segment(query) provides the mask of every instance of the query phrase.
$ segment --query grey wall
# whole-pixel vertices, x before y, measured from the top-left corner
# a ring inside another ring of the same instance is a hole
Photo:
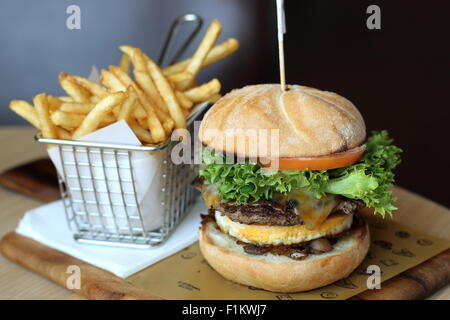
[[[241,43],[241,49],[233,56],[205,70],[200,76],[199,80],[206,80],[214,76],[221,78],[224,83],[224,91],[247,84],[264,81],[266,72],[273,67],[264,60],[272,49],[271,43],[275,42],[274,34],[267,35],[268,31],[276,26],[267,25],[275,22],[267,18],[267,2],[258,0],[63,0],[1,0],[0,8],[0,125],[26,123],[7,108],[10,99],[21,99],[30,100],[36,94],[42,92],[57,95],[64,94],[57,83],[57,76],[60,71],[87,76],[93,64],[100,68],[106,68],[111,64],[118,64],[120,53],[116,46],[123,44],[128,44],[140,47],[156,60],[164,40],[173,19],[185,13],[197,13],[205,18],[202,34],[214,17],[223,23],[223,31],[219,42],[229,37],[237,37]],[[81,30],[68,30],[66,26],[66,7],[72,4],[80,5],[81,11]],[[198,35],[195,45],[201,40]]]

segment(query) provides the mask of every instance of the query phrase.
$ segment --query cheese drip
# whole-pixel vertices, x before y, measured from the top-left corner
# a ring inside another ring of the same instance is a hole
[[[297,189],[286,195],[280,194],[275,194],[273,200],[283,206],[292,206],[296,214],[300,216],[306,228],[310,230],[316,229],[327,219],[334,207],[338,204],[338,200],[336,196],[327,194],[320,198],[316,198],[309,192]]]
[[[202,196],[205,202],[206,207],[207,209],[211,208],[215,205],[219,204],[221,202],[221,198],[217,190],[218,184],[219,183],[214,183],[216,184],[203,184],[202,191]]]

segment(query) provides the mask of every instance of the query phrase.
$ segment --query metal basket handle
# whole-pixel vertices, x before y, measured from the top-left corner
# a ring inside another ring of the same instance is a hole
[[[158,60],[158,64],[162,67],[164,67],[164,61],[166,60],[168,51],[171,46],[176,35],[182,24],[195,23],[196,25],[194,29],[188,36],[181,46],[179,50],[175,53],[170,63],[171,64],[176,63],[181,57],[200,30],[203,24],[203,19],[199,15],[195,14],[186,14],[179,17],[173,22],[166,39]]]

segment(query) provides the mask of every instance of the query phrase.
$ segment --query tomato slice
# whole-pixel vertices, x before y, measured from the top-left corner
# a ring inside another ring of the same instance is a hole
[[[357,162],[361,157],[366,149],[366,145],[364,144],[360,146],[346,151],[323,156],[315,157],[280,158],[278,160],[278,170],[326,170],[349,166]],[[268,159],[261,160],[264,160],[260,162],[261,166],[266,167],[276,166],[276,162],[273,162]]]

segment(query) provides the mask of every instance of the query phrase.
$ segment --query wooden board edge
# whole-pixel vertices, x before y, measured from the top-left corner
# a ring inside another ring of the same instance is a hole
[[[447,249],[424,262],[403,272],[396,276],[386,281],[382,282],[380,289],[367,290],[351,298],[358,300],[414,300],[425,299],[446,285],[450,283],[450,249]]]
[[[109,272],[86,263],[69,255],[48,247],[36,241],[13,232],[5,235],[0,242],[0,252],[8,259],[48,279],[65,288],[68,288],[67,282],[71,274],[67,269],[71,266],[75,266],[79,268],[80,274],[80,287],[70,290],[88,299],[109,300],[161,300],[161,298],[135,286],[129,282]]]

